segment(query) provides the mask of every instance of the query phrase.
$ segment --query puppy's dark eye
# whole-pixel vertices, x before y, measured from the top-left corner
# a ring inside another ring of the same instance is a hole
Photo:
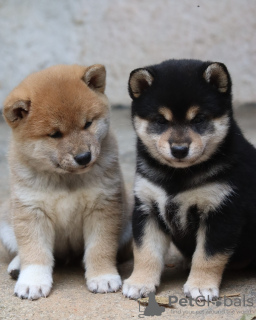
[[[60,138],[64,135],[59,131],[57,131],[53,133],[48,135],[49,137],[54,138]]]
[[[192,124],[199,124],[205,122],[207,120],[207,116],[203,114],[197,114],[191,121]]]
[[[161,116],[157,116],[159,117],[155,118],[155,122],[157,122],[159,124],[167,124],[168,122],[168,121],[165,117]]]
[[[84,125],[84,129],[86,129],[90,127],[92,123],[92,121],[90,122],[86,122],[85,127]]]

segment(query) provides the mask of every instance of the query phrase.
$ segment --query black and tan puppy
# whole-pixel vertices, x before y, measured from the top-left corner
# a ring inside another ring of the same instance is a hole
[[[215,62],[205,62],[194,60],[169,60],[158,65],[137,69],[131,73],[129,81],[129,91],[132,98],[132,117],[137,136],[137,169],[135,185],[135,207],[133,217],[133,225],[135,265],[131,277],[124,282],[123,293],[126,297],[136,298],[147,295],[159,285],[165,255],[171,240],[185,256],[193,261],[189,277],[184,286],[184,294],[193,298],[202,296],[206,299],[215,299],[219,294],[219,288],[225,267],[232,262],[247,264],[256,257],[256,150],[244,137],[233,118],[230,76],[224,64]]]

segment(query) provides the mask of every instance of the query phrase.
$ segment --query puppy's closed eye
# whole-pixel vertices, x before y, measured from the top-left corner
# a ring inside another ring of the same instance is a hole
[[[208,120],[208,119],[207,115],[203,114],[199,113],[201,114],[197,114],[190,122],[193,124],[199,124],[204,122]]]
[[[90,121],[86,122],[86,124],[84,125],[84,129],[86,129],[90,127],[92,123],[92,121]]]
[[[63,134],[59,131],[55,131],[54,133],[47,135],[50,137],[55,139],[60,138],[62,138]]]
[[[160,115],[158,116],[154,119],[155,122],[159,124],[163,124],[163,125],[168,123],[169,122],[164,116]]]

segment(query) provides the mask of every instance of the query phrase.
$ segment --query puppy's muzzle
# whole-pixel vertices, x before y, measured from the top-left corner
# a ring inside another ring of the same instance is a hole
[[[75,156],[74,158],[77,163],[82,166],[86,166],[85,165],[89,164],[89,163],[91,160],[91,152],[84,152],[86,153],[81,153]]]
[[[185,144],[178,145],[176,144],[171,146],[171,152],[172,156],[178,159],[182,159],[186,157],[188,155],[189,149],[188,145],[183,145]]]

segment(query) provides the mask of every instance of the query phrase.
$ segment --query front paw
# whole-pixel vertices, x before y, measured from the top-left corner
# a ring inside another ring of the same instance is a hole
[[[87,279],[87,286],[90,291],[94,293],[99,293],[116,292],[121,288],[122,284],[121,277],[117,274],[106,274],[95,277],[92,277]]]
[[[153,283],[147,282],[149,283],[139,283],[133,280],[131,276],[130,278],[124,281],[123,288],[122,293],[123,291],[123,295],[129,298],[133,299],[137,299],[139,298],[148,296],[150,292],[155,292],[156,290],[156,285]]]
[[[41,297],[46,297],[49,295],[52,285],[52,268],[47,266],[39,265],[30,265],[22,270],[16,283],[14,291],[15,295],[22,299],[26,299],[35,300]]]
[[[212,283],[196,283],[188,280],[184,285],[183,288],[184,293],[186,297],[189,297],[196,300],[196,299],[210,301],[217,300],[219,296],[219,291],[218,286],[217,286]]]

